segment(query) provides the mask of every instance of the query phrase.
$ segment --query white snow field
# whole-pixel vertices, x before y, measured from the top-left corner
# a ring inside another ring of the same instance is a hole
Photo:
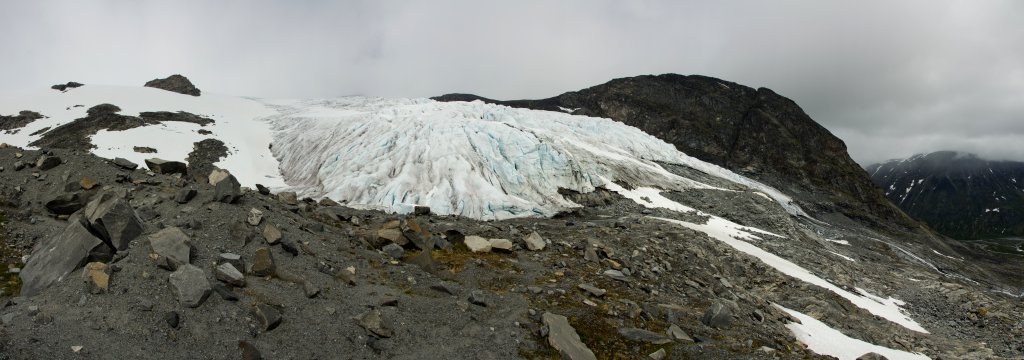
[[[841,360],[854,360],[865,354],[873,352],[892,360],[925,360],[930,358],[922,354],[903,351],[872,344],[861,340],[849,337],[839,331],[812,317],[797,311],[786,308],[777,304],[772,305],[798,319],[800,323],[793,322],[786,325],[793,333],[797,340],[807,345],[809,349],[819,354],[833,356]]]
[[[13,133],[0,133],[0,141],[23,147],[45,134],[32,134],[47,127],[53,128],[85,116],[87,109],[106,102],[122,108],[120,114],[135,116],[144,111],[183,111],[213,119],[216,123],[204,127],[193,123],[170,122],[120,131],[101,131],[93,135],[94,153],[107,158],[122,157],[140,164],[150,157],[184,161],[196,142],[208,137],[224,141],[230,154],[215,165],[230,171],[244,185],[264,184],[276,191],[293,190],[303,197],[335,199],[351,205],[407,213],[416,205],[429,205],[434,213],[491,219],[549,215],[578,206],[557,193],[560,188],[586,193],[606,184],[604,179],[663,189],[712,188],[705,184],[669,173],[656,162],[684,165],[768,195],[792,214],[807,216],[781,192],[711,164],[687,156],[666,143],[635,128],[607,119],[584,117],[562,113],[511,108],[479,102],[438,102],[427,99],[389,99],[360,97],[308,100],[261,100],[211,94],[194,97],[152,88],[87,85],[64,92],[48,89],[18,97],[0,99],[0,114],[13,115],[22,110],[34,110],[46,116]],[[157,154],[134,153],[135,145],[156,148]],[[200,128],[213,132],[208,135],[198,134]]]

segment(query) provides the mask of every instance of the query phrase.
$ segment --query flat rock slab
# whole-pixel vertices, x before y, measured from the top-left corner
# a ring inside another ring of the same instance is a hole
[[[619,328],[618,333],[625,338],[633,341],[642,342],[660,345],[661,344],[666,344],[672,342],[672,339],[664,335],[638,328]]]
[[[563,358],[573,360],[596,360],[595,354],[583,343],[573,327],[568,322],[565,316],[545,312],[542,316],[543,323],[548,327],[548,341],[551,346],[560,352]]]
[[[245,277],[235,266],[230,263],[226,262],[217,266],[214,271],[216,279],[223,282],[234,286],[243,287],[246,285]]]
[[[106,246],[102,240],[95,236],[79,221],[74,216],[61,233],[44,239],[28,259],[25,267],[21,270],[20,275],[22,281],[21,296],[34,296],[52,284],[62,280],[83,263],[93,249],[99,246]]]
[[[173,174],[177,173],[182,175],[186,174],[187,166],[185,163],[177,161],[172,161],[156,158],[151,158],[149,159],[145,159],[145,163],[150,170],[156,173],[165,174]]]
[[[475,236],[471,235],[465,237],[464,242],[467,247],[470,251],[475,252],[490,252],[492,247],[491,242],[486,239],[479,236]]]
[[[173,288],[179,302],[184,306],[194,308],[201,305],[212,291],[212,287],[206,277],[205,273],[199,268],[190,264],[185,264],[179,268],[169,276],[169,281]]]

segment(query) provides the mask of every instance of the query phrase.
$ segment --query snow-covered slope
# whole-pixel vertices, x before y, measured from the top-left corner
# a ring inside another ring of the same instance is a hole
[[[195,142],[209,137],[224,141],[231,154],[215,165],[230,170],[245,185],[263,184],[277,190],[292,190],[304,197],[327,197],[350,204],[401,212],[411,211],[413,205],[429,205],[434,212],[487,219],[550,215],[577,206],[557,193],[561,188],[586,193],[611,181],[669,190],[712,187],[665,171],[657,162],[683,165],[770,196],[793,214],[804,214],[788,197],[771,188],[711,164],[687,156],[666,143],[635,128],[608,119],[584,117],[555,112],[520,109],[474,102],[438,102],[426,99],[388,99],[357,97],[315,100],[262,100],[205,94],[198,98],[150,88],[116,87],[87,85],[64,93],[50,90],[0,101],[0,114],[13,114],[27,109],[47,115],[14,133],[0,134],[0,141],[24,147],[41,136],[37,132],[82,118],[90,107],[107,102],[121,108],[122,115],[135,115],[144,111],[184,111],[213,119],[215,123],[205,128],[213,133],[202,135],[197,124],[172,122],[120,131],[100,131],[91,138],[98,156],[121,157],[140,163],[149,156],[183,161]],[[155,147],[157,154],[140,154],[131,149],[136,146]]]

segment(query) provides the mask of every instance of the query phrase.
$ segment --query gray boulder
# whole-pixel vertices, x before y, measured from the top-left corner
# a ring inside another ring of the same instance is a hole
[[[215,278],[218,280],[228,284],[240,287],[244,287],[246,283],[244,275],[233,265],[230,263],[226,262],[219,265],[215,268]]]
[[[542,316],[543,323],[548,327],[548,343],[559,352],[563,358],[573,360],[596,360],[595,354],[583,343],[573,327],[568,322],[565,316],[545,312]]]
[[[297,194],[294,192],[281,192],[277,194],[278,200],[283,203],[287,205],[297,205],[298,203]]]
[[[113,248],[120,251],[128,248],[130,242],[142,234],[144,228],[139,216],[125,199],[112,192],[105,192],[88,203],[85,208],[84,215],[92,229]]]
[[[241,196],[241,185],[233,175],[227,175],[226,177],[217,182],[214,192],[214,201],[226,203],[235,203]]]
[[[189,237],[180,228],[174,227],[169,227],[149,236],[151,248],[158,266],[171,270],[173,270],[190,263],[190,254]]]
[[[42,171],[48,170],[60,165],[62,161],[59,157],[46,155],[41,155],[38,159],[36,163],[36,168]]]
[[[202,304],[211,292],[212,288],[203,271],[194,265],[186,264],[179,268],[169,276],[169,281],[173,288],[179,302],[186,307],[195,308]]]
[[[706,310],[701,320],[706,325],[714,328],[723,329],[728,327],[731,325],[733,314],[733,310],[736,306],[735,303],[728,302],[727,300],[721,300],[714,303]]]
[[[107,246],[102,240],[92,234],[77,217],[73,217],[62,232],[41,241],[27,261],[25,267],[21,270],[20,275],[22,281],[21,296],[32,296],[37,294],[53,283],[63,280],[66,276],[83,264],[93,249]]]
[[[124,169],[130,170],[134,170],[138,168],[138,164],[135,163],[123,158],[118,157],[113,160],[112,163],[117,166]]]
[[[178,173],[183,175],[186,174],[187,166],[184,162],[164,160],[157,158],[145,159],[146,166],[155,173],[166,174],[171,174]]]
[[[193,199],[197,194],[197,190],[193,188],[183,188],[177,192],[174,200],[179,204],[183,204],[187,203]]]

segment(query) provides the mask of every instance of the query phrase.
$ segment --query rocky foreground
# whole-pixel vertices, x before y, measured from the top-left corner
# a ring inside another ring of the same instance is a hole
[[[932,334],[918,333],[882,320],[823,289],[789,277],[707,235],[652,218],[657,217],[697,221],[693,215],[643,207],[607,191],[565,195],[587,207],[549,219],[521,219],[493,222],[431,215],[425,206],[408,216],[354,209],[326,200],[297,199],[293,193],[244,188],[226,171],[194,174],[182,163],[153,160],[141,165],[65,150],[28,150],[0,147],[0,192],[3,196],[4,276],[0,358],[23,359],[228,359],[378,359],[635,358],[825,358],[806,349],[785,325],[798,320],[771,304],[778,304],[826,320],[847,335],[890,348],[924,353],[935,358],[978,358],[1020,356],[1020,302],[907,260],[896,248],[875,241],[843,252],[876,266],[850,267],[821,248],[820,228],[790,218],[772,202],[750,193],[703,190],[670,195],[683,203],[706,204],[735,221],[788,236],[792,242],[768,242],[760,244],[845,286],[885,291],[908,302],[907,308]],[[854,242],[873,234],[853,229],[847,235]]]

